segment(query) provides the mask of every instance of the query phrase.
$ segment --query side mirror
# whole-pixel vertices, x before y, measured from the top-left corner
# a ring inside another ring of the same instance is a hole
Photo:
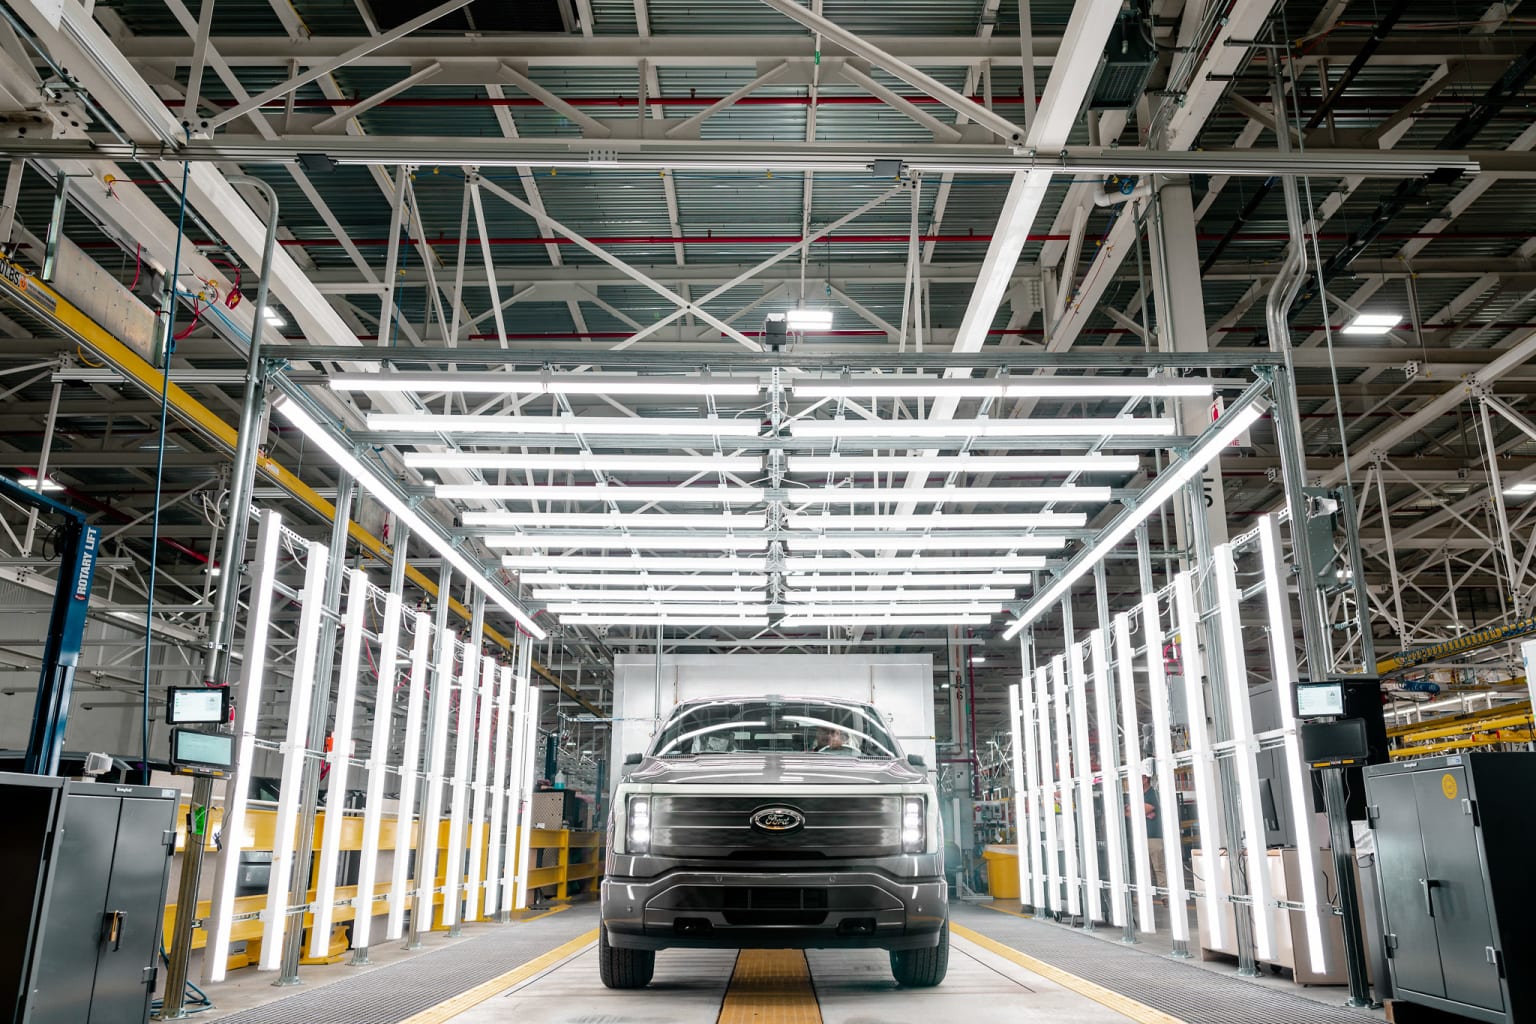
[[[639,753],[632,753],[625,756],[624,763],[625,766],[639,765],[643,759],[643,755]]]
[[[923,757],[917,754],[909,754],[907,757],[908,764],[917,768],[925,768],[925,763]]]

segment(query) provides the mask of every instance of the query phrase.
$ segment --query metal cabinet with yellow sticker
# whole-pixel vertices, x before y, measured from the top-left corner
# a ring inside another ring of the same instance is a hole
[[[1368,811],[1377,849],[1386,952],[1397,997],[1492,1024],[1536,1020],[1536,938],[1530,917],[1536,906],[1536,820],[1529,811],[1536,792],[1536,753],[1466,753],[1371,766],[1366,772]]]

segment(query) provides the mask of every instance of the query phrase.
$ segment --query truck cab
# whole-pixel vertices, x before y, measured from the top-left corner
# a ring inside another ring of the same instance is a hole
[[[941,820],[934,788],[919,758],[905,756],[879,712],[871,704],[816,697],[746,696],[694,700],[677,705],[642,754],[629,754],[610,810],[606,872],[601,891],[600,966],[603,983],[611,988],[638,988],[650,983],[656,951],[667,948],[881,948],[889,951],[893,975],[901,985],[927,988],[943,981],[948,959],[948,891],[943,877]]]

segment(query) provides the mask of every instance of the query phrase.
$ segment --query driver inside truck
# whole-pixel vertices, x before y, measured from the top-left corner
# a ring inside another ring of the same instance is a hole
[[[822,725],[817,728],[815,742],[811,750],[818,753],[851,753],[852,749],[847,744],[847,738],[843,730],[832,726]]]

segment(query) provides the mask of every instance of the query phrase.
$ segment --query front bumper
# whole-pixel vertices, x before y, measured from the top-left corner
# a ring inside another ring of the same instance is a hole
[[[896,879],[876,871],[719,872],[678,869],[655,878],[605,877],[601,891],[602,920],[610,945],[621,948],[879,948],[891,950],[934,947],[947,918],[947,887],[942,878]]]

